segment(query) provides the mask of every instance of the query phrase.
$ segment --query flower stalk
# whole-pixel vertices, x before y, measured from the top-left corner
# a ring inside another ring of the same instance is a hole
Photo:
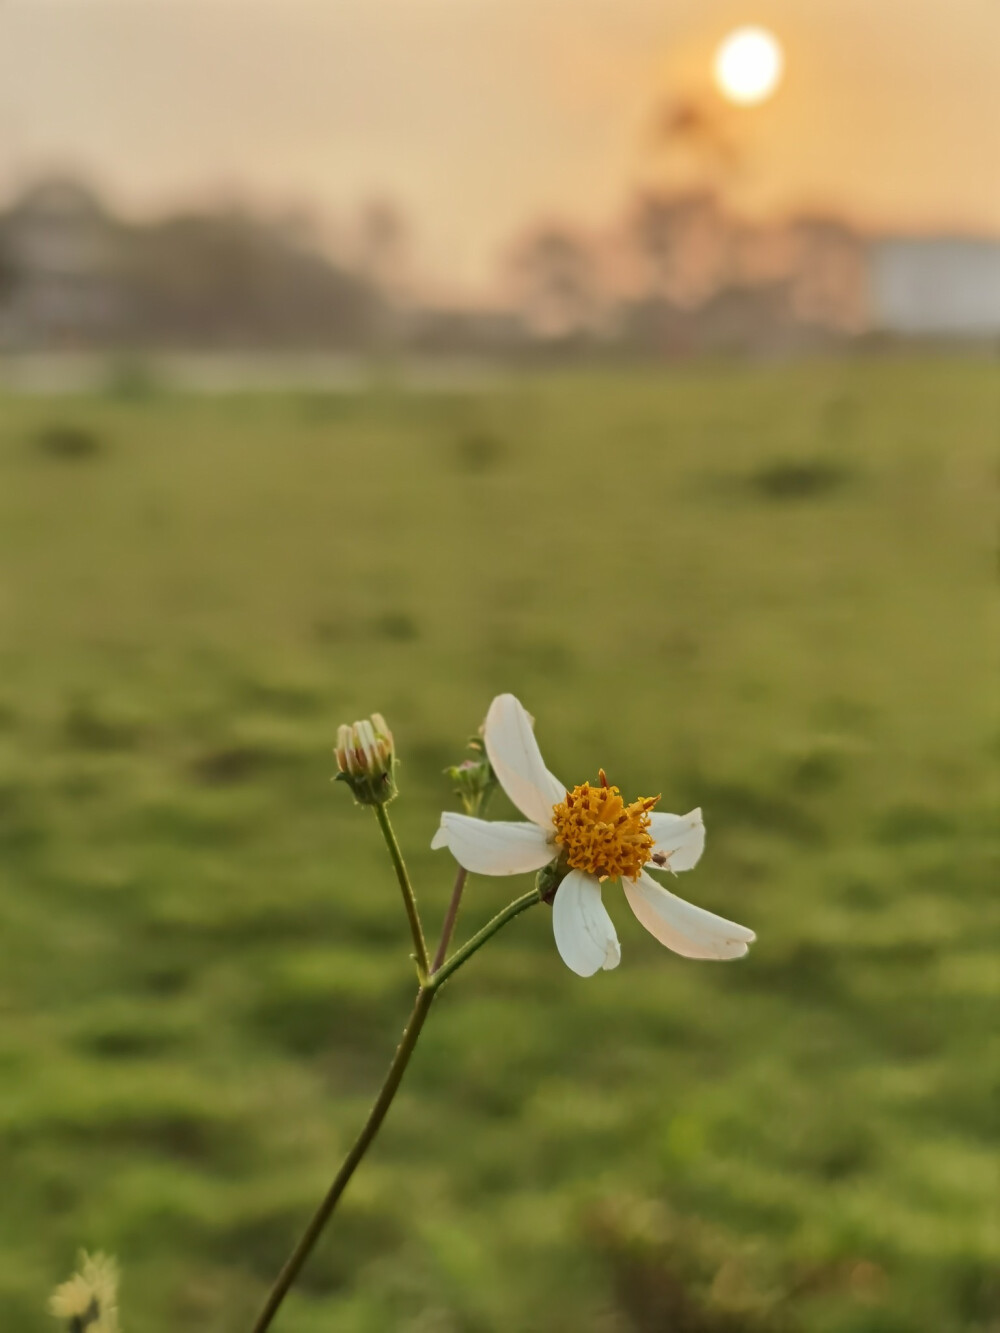
[[[456,924],[468,873],[464,867],[459,866],[443,924],[441,936],[436,949],[431,970],[435,975],[445,961]],[[479,816],[484,813],[495,785],[495,778],[493,781],[483,785],[473,796],[461,795],[467,812],[470,816]],[[452,773],[458,770],[445,770]]]
[[[385,804],[376,804],[373,808],[392,861],[401,890],[412,937],[419,979],[423,985],[431,970],[429,956],[414,892],[404,860],[389,819]]]
[[[461,967],[495,934],[524,911],[542,900],[537,887],[510,903],[486,924],[481,930],[462,946],[443,964],[433,972],[428,981],[428,986],[437,990]]]
[[[265,1333],[317,1242],[354,1173],[370,1147],[393,1101],[413,1052],[434,998],[436,988],[421,986],[408,1022],[384,1082],[361,1131],[345,1158],[326,1194],[282,1269],[253,1328],[252,1333]]]
[[[459,867],[455,880],[442,928],[442,932],[435,953],[431,969],[432,975],[437,972],[445,960],[449,944],[454,931],[468,873],[464,867]]]
[[[372,1144],[396,1095],[437,992],[490,938],[529,907],[540,901],[539,892],[535,889],[508,905],[444,963],[421,981],[411,1014],[382,1086],[363,1127],[299,1241],[280,1272],[251,1333],[266,1333],[332,1215],[349,1182]]]

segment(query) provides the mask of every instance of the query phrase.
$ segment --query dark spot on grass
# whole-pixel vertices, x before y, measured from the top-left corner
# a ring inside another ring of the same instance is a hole
[[[842,488],[851,477],[850,469],[835,460],[814,459],[810,460],[777,460],[757,470],[748,479],[749,487],[762,499],[779,502],[826,498]]]
[[[340,989],[332,988],[328,991],[287,989],[266,994],[250,1012],[249,1025],[256,1035],[277,1048],[295,1057],[308,1059],[323,1055],[343,1055],[351,1059],[372,1057],[377,1063],[384,1062],[386,1051],[392,1047],[392,1028],[378,1007],[347,995]]]
[[[713,782],[701,776],[691,782],[690,789],[703,793],[703,807],[721,827],[738,825],[785,835],[804,843],[816,844],[824,839],[824,830],[820,823],[791,800],[769,792],[738,783]]]
[[[297,1057],[308,1058],[329,1048],[331,1028],[345,1019],[342,1005],[338,1005],[331,996],[310,993],[290,994],[267,995],[252,1012],[250,1026],[259,1037],[282,1050]]]
[[[833,1145],[820,1155],[815,1164],[817,1173],[825,1180],[834,1181],[846,1179],[857,1174],[865,1168],[869,1155],[867,1149],[862,1145]]]
[[[230,1121],[196,1111],[151,1108],[147,1111],[126,1112],[110,1110],[104,1119],[85,1122],[66,1120],[58,1127],[68,1140],[122,1151],[135,1151],[193,1164],[210,1164],[214,1168],[233,1166],[245,1160],[247,1147],[244,1134]]]
[[[33,447],[39,455],[52,460],[62,462],[78,462],[95,460],[105,451],[105,443],[97,433],[85,427],[70,423],[52,423],[40,428],[32,438]]]
[[[852,961],[865,961],[885,977],[887,969],[894,968],[899,972],[909,971],[915,975],[925,975],[941,956],[943,947],[939,942],[903,937],[876,942],[856,941],[851,950]]]
[[[135,980],[135,989],[144,992],[165,998],[179,995],[189,988],[195,979],[196,969],[191,958],[182,961],[172,962],[154,961],[142,967]]]
[[[47,832],[37,812],[27,791],[12,782],[0,784],[0,847],[7,853],[30,851],[45,842]]]
[[[848,1179],[859,1174],[872,1165],[874,1157],[874,1148],[870,1137],[861,1126],[832,1124],[822,1120],[813,1127],[807,1141],[791,1153],[793,1164],[825,1181],[834,1182]]]
[[[170,1032],[135,1026],[116,1026],[83,1035],[79,1043],[83,1049],[98,1057],[111,1061],[145,1058],[157,1055],[170,1049],[176,1045],[176,1037]]]
[[[258,774],[265,762],[265,756],[258,748],[247,746],[231,746],[209,751],[198,757],[191,766],[191,773],[197,781],[205,785],[216,786],[233,785],[248,781]]]
[[[847,907],[854,910],[871,911],[881,908],[885,900],[885,894],[877,885],[870,880],[859,877],[855,877],[846,881],[840,889],[839,894],[840,901]]]
[[[829,751],[817,750],[800,758],[793,763],[790,774],[791,785],[799,792],[805,794],[814,794],[827,792],[840,783],[844,775],[844,763],[842,757]]]
[[[876,840],[884,845],[896,846],[954,836],[956,829],[953,821],[939,811],[916,804],[898,805],[884,813],[877,822],[875,832]]]
[[[67,741],[76,748],[94,751],[116,751],[133,749],[140,736],[140,728],[133,722],[105,714],[94,704],[85,700],[79,700],[72,703],[65,714],[63,729]]]
[[[377,636],[394,642],[405,642],[414,640],[419,637],[419,627],[415,619],[408,613],[401,611],[388,611],[376,619],[373,626],[374,631]]]
[[[810,941],[803,941],[782,952],[774,952],[759,949],[754,952],[754,965],[753,973],[747,968],[742,979],[743,983],[755,989],[784,994],[798,1001],[836,1000],[841,996],[842,988],[838,972],[838,959],[833,950]]]
[[[234,692],[240,701],[252,706],[290,717],[312,716],[325,705],[320,693],[301,685],[253,679],[242,679],[235,683]]]
[[[462,471],[469,473],[485,473],[496,469],[503,461],[508,451],[506,443],[495,435],[486,431],[473,431],[463,435],[456,441],[454,451],[457,467]]]

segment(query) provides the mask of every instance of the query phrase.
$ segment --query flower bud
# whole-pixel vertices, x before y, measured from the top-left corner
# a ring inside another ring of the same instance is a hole
[[[450,766],[443,771],[454,782],[456,794],[461,798],[466,813],[472,815],[478,814],[485,798],[497,784],[497,779],[485,751],[483,743],[479,737],[470,739],[469,748],[474,756],[459,764]]]
[[[394,776],[395,758],[393,737],[382,715],[375,712],[370,719],[359,720],[351,726],[345,724],[339,727],[335,754],[339,771],[336,780],[347,782],[359,804],[386,805],[396,794]]]
[[[570,868],[563,858],[559,857],[538,871],[536,875],[536,887],[541,901],[551,905],[559,886],[568,873]]]

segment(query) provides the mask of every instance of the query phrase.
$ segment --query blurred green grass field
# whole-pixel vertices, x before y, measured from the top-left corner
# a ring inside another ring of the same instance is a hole
[[[287,1333],[786,1333],[986,1333],[998,1326],[996,1159],[996,766],[1000,750],[989,604],[998,410],[995,366],[932,359],[521,377],[479,392],[244,395],[211,399],[156,393],[0,401],[0,1325],[14,1333],[51,1328],[43,1301],[82,1245],[114,1251],[122,1261],[124,1333],[239,1333],[247,1324],[364,1115],[408,1012],[412,986],[405,922],[373,820],[330,782],[336,724],[380,708],[393,726],[403,762],[394,816],[433,930],[447,901],[452,866],[428,845],[449,788],[442,775],[498,690],[514,690],[535,714],[545,757],[570,782],[606,771],[630,795],[662,790],[664,810],[705,807],[708,852],[680,892],[756,928],[759,944],[737,965],[693,964],[664,952],[609,893],[624,952],[619,970],[582,982],[560,964],[543,907],[519,919],[442,994],[388,1124],[280,1320]],[[472,879],[459,929],[465,935],[529,882]]]

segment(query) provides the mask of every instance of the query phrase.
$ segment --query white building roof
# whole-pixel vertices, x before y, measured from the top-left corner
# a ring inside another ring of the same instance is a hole
[[[926,238],[892,238],[873,243],[870,254],[870,284],[871,322],[879,330],[905,335],[986,337],[1000,334],[1000,240],[941,236]]]

